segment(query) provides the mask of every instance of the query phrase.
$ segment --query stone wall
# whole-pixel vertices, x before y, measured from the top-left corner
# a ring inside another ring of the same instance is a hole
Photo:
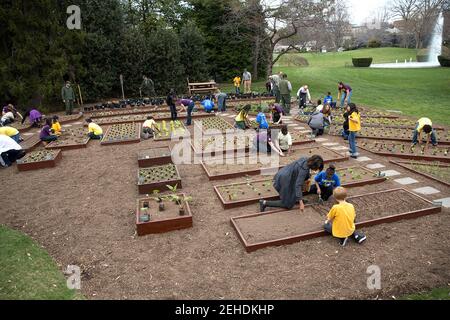
[[[444,22],[443,39],[445,43],[446,41],[446,46],[449,47],[450,47],[450,10],[444,12]]]

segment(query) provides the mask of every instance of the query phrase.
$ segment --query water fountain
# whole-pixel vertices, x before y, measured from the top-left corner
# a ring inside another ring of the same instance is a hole
[[[437,57],[441,54],[443,37],[443,21],[444,19],[442,13],[440,13],[433,31],[432,38],[429,48],[429,57],[427,62],[412,62],[412,57],[409,62],[405,58],[405,63],[398,63],[398,59],[395,63],[377,64],[373,64],[370,68],[422,68],[441,67]]]

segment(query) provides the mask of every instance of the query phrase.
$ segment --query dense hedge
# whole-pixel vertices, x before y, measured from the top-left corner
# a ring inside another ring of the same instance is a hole
[[[439,56],[438,59],[442,67],[450,67],[450,58],[442,56]]]
[[[353,58],[352,60],[354,67],[370,67],[371,63],[372,65],[373,58]]]

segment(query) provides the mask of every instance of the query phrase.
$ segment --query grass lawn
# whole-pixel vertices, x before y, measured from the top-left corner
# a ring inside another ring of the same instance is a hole
[[[450,300],[450,287],[446,287],[444,288],[436,288],[429,292],[423,293],[414,294],[403,297],[402,300]]]
[[[45,250],[38,246],[31,238],[16,231],[0,225],[0,300],[64,300],[82,298],[75,291],[67,288],[65,278],[55,263]]]
[[[333,98],[337,99],[337,82],[342,81],[351,85],[354,91],[352,99],[354,103],[386,110],[401,110],[404,114],[419,118],[425,116],[430,117],[436,124],[450,125],[450,68],[410,69],[378,69],[346,67],[351,64],[351,57],[373,57],[373,63],[382,63],[408,60],[412,57],[414,62],[417,51],[412,49],[392,48],[381,48],[377,49],[365,49],[340,53],[331,53],[321,54],[313,53],[284,55],[275,68],[274,72],[282,71],[287,74],[294,88],[295,94],[301,85],[308,83],[313,99],[323,98],[328,91],[332,92]],[[308,60],[309,66],[292,66],[295,56],[302,56]],[[265,91],[263,81],[255,84],[253,91]],[[232,84],[223,87],[229,92],[233,91]]]

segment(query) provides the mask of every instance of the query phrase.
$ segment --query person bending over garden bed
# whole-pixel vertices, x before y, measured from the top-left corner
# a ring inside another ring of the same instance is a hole
[[[413,136],[413,146],[421,143],[421,136],[423,131],[427,135],[426,140],[426,147],[424,148],[428,148],[428,143],[429,145],[430,139],[433,146],[437,146],[437,142],[436,133],[434,129],[432,127],[432,121],[428,118],[424,117],[420,119],[419,119],[416,125]]]
[[[92,121],[93,120],[89,118],[85,120],[88,124],[88,131],[89,129],[88,135],[90,139],[97,140],[101,140],[103,137],[103,131],[101,127],[97,124]]]
[[[346,201],[347,195],[346,189],[342,187],[339,187],[335,189],[333,194],[338,204],[333,206],[327,216],[324,227],[325,231],[339,239],[341,246],[345,246],[348,242],[348,238],[351,237],[359,244],[363,243],[366,239],[366,236],[360,232],[355,232],[355,220],[356,214],[354,206]]]
[[[243,107],[243,108],[238,114],[235,118],[235,127],[242,130],[245,130],[252,127],[249,120],[248,116],[251,109],[251,106],[252,105],[248,104]]]
[[[303,200],[303,189],[304,185],[310,178],[310,170],[323,170],[324,164],[323,158],[319,155],[315,155],[310,158],[302,158],[282,168],[274,177],[273,185],[279,194],[281,200],[273,201],[260,200],[260,211],[264,212],[267,207],[273,207],[284,208],[289,210],[293,208],[297,202],[299,203],[301,212],[303,212],[305,207]]]
[[[148,139],[155,136],[154,135],[155,131],[159,131],[156,125],[156,121],[155,121],[153,116],[148,116],[146,121],[143,124],[143,130],[142,128],[143,135],[143,139]]]
[[[254,139],[253,144],[253,151],[267,154],[271,155],[272,151],[276,152],[279,156],[283,157],[285,156],[284,154],[277,145],[272,142],[271,135],[271,130],[269,129],[259,129]]]
[[[26,153],[18,143],[10,137],[6,135],[0,135],[0,165],[3,167],[7,167],[11,166],[13,162],[24,157]]]

